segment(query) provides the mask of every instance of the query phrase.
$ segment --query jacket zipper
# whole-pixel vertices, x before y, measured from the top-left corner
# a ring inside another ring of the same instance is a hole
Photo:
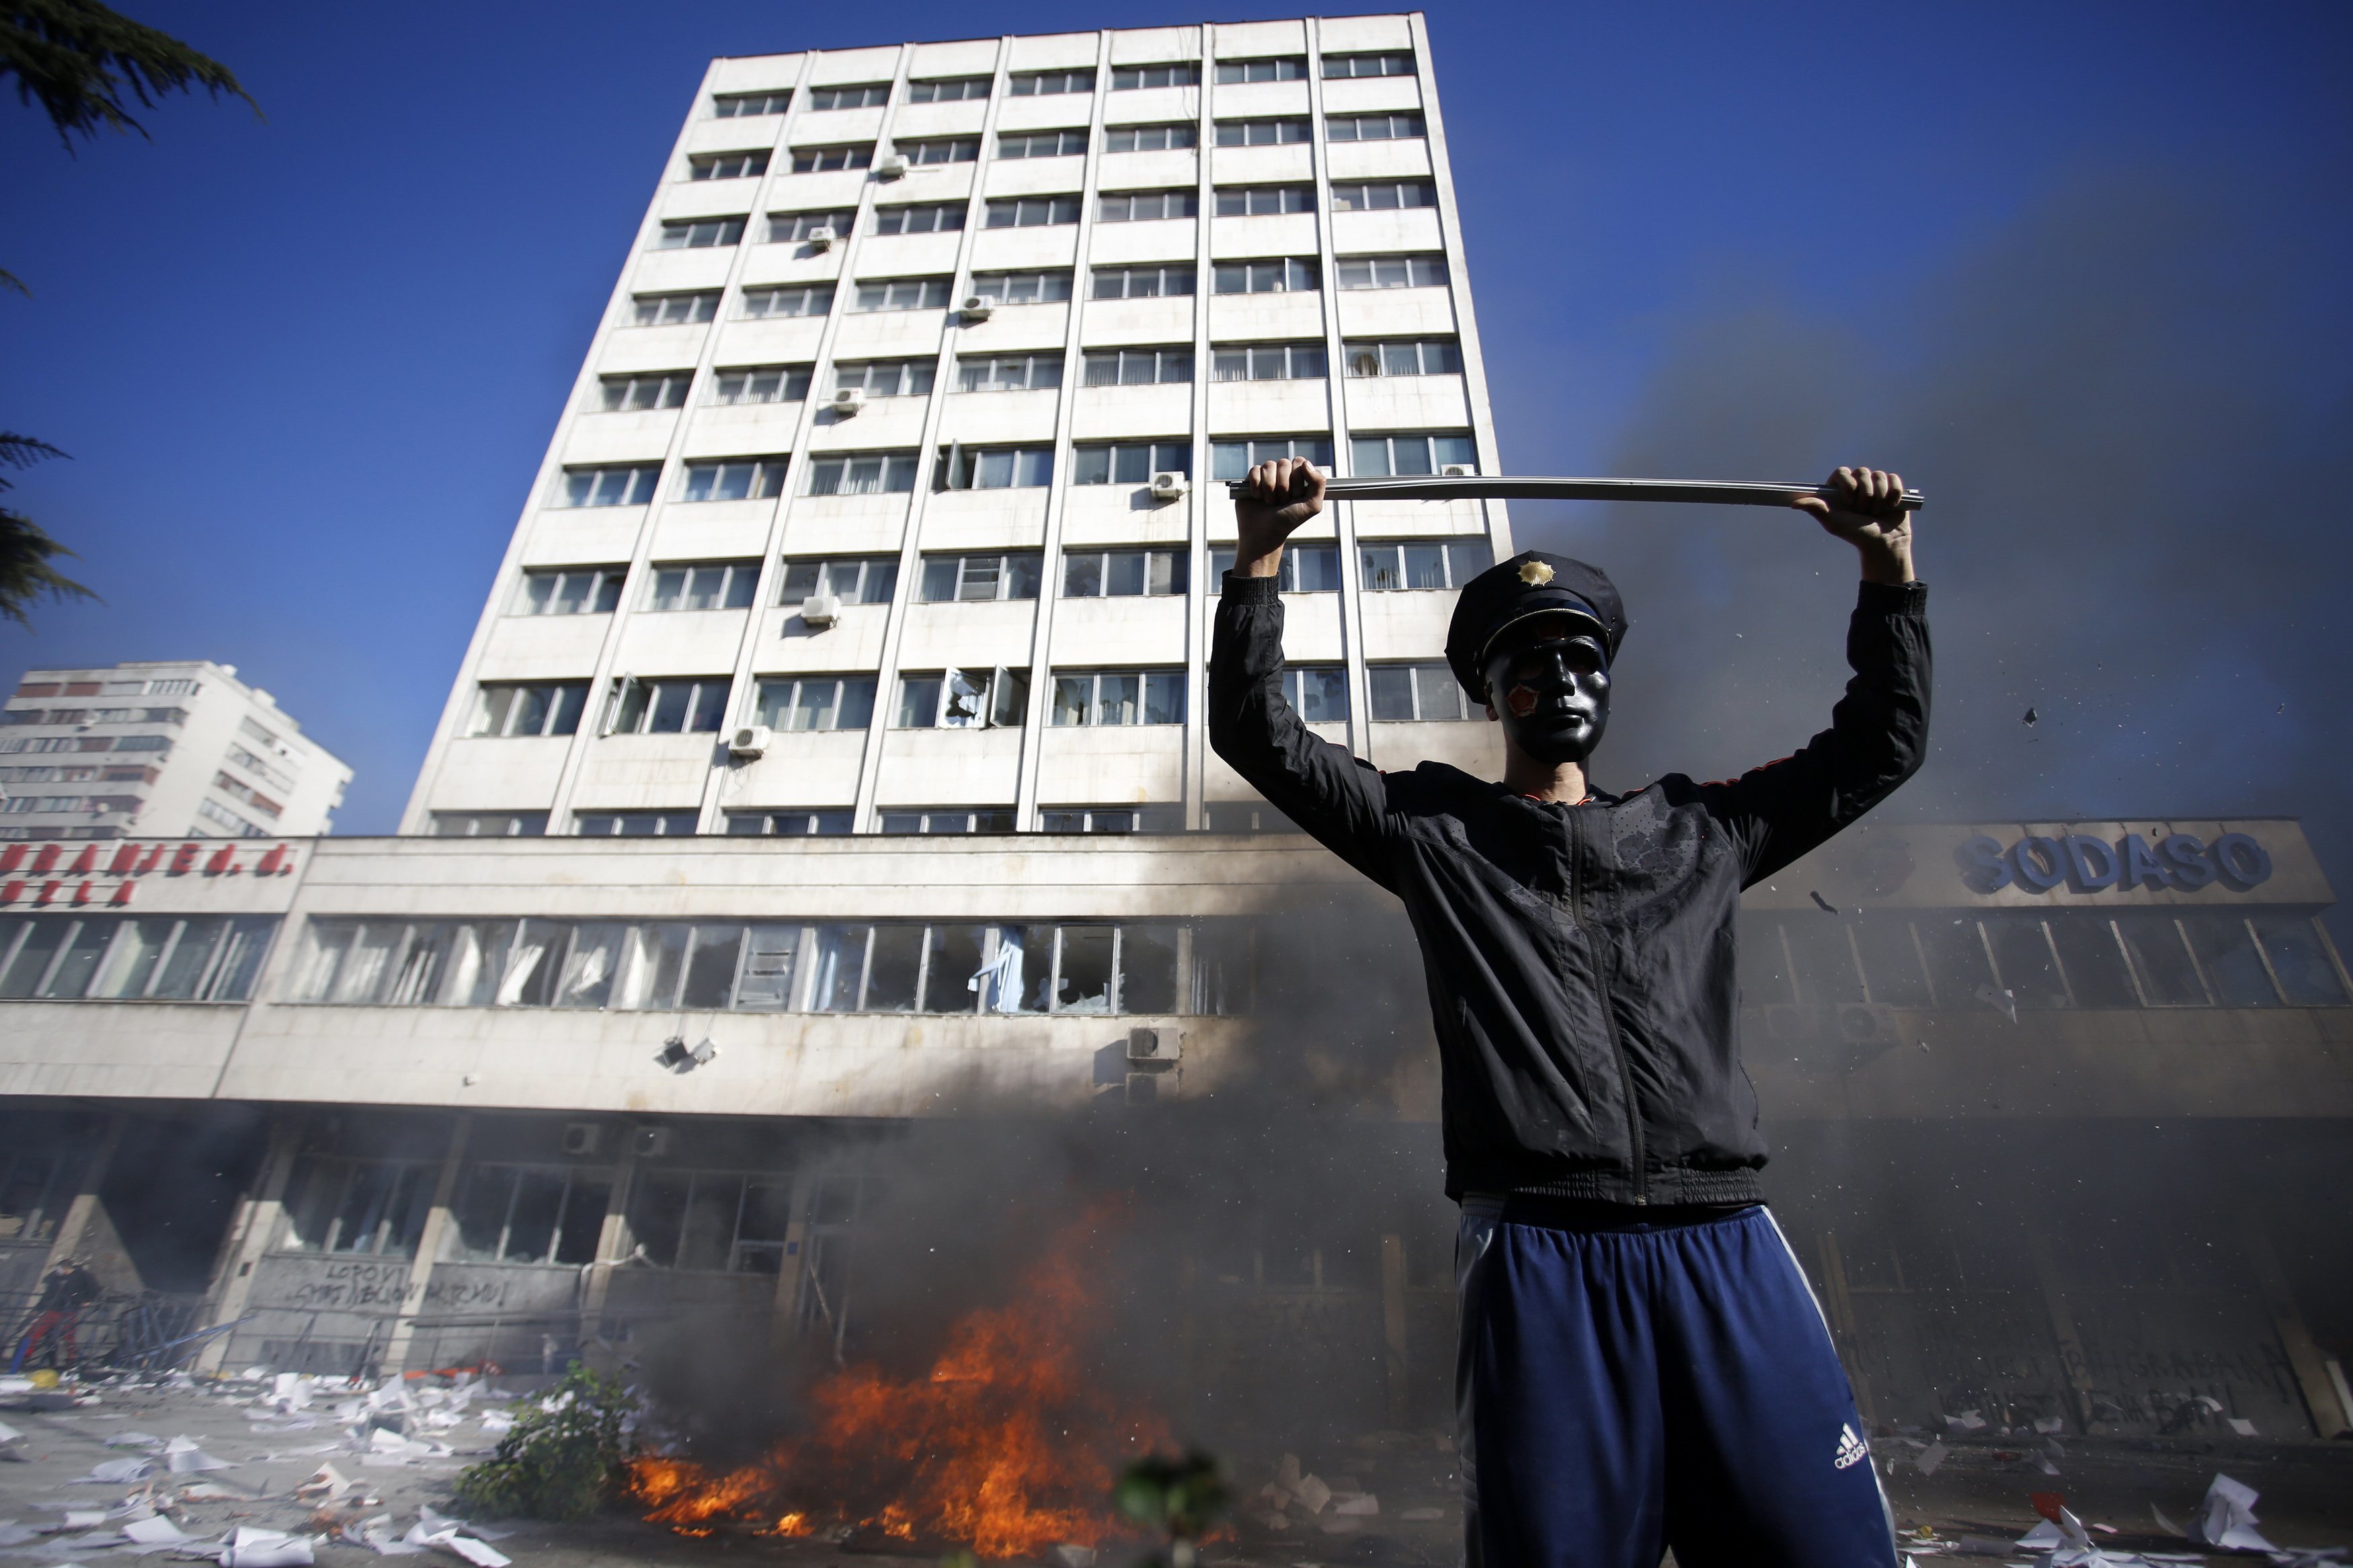
[[[1635,1188],[1632,1204],[1646,1206],[1648,1200],[1647,1163],[1640,1111],[1629,1058],[1616,1020],[1609,977],[1609,959],[1607,946],[1581,913],[1587,880],[1582,872],[1583,846],[1578,813],[1573,806],[1567,815],[1571,846],[1570,917],[1592,946],[1597,988],[1611,1047],[1619,1068],[1624,1098]]]

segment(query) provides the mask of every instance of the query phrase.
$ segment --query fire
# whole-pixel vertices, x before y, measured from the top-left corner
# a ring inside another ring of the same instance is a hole
[[[1091,1377],[1084,1362],[1097,1296],[1090,1284],[1089,1256],[1103,1239],[1113,1206],[1105,1203],[1063,1229],[1008,1304],[976,1310],[957,1321],[927,1374],[901,1381],[867,1363],[836,1372],[813,1390],[814,1431],[779,1445],[759,1464],[716,1474],[689,1461],[648,1458],[633,1463],[632,1490],[650,1519],[687,1533],[707,1533],[713,1521],[733,1521],[783,1536],[811,1533],[820,1514],[904,1540],[934,1539],[965,1543],[984,1558],[1035,1553],[1058,1543],[1098,1544],[1117,1528],[1105,1503],[1119,1464],[1168,1445],[1168,1432],[1155,1417],[1121,1410]]]

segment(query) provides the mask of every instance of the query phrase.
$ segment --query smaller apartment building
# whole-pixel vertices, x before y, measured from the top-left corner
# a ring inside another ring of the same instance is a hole
[[[194,1297],[229,1332],[207,1355],[290,1368],[559,1363],[578,1348],[746,1321],[839,1336],[881,1153],[911,1126],[976,1118],[1279,1112],[1286,1063],[1369,1060],[1378,1070],[1329,1079],[1300,1136],[1363,1172],[1362,1188],[1281,1222],[1243,1215],[1181,1280],[1205,1386],[1261,1384],[1308,1367],[1372,1419],[1440,1415],[1450,1309],[1446,1209],[1435,1194],[1436,1068],[1400,910],[1305,838],[1201,834],[919,837],[47,842],[0,850],[0,1258],[20,1291],[61,1251],[91,1254],[111,1287]],[[1750,892],[1742,913],[1744,1054],[1776,1152],[1766,1180],[1875,1419],[1915,1421],[1966,1408],[2063,1417],[2073,1430],[2162,1431],[2208,1396],[2272,1436],[2341,1430],[2353,1292],[2334,1215],[2310,1197],[2353,1183],[2353,986],[2318,917],[2334,897],[2294,821],[1866,825]]]

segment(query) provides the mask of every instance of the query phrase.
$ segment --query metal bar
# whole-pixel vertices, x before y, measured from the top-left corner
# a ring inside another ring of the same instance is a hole
[[[1831,499],[1826,486],[1777,483],[1737,483],[1630,479],[1422,476],[1397,478],[1335,478],[1327,480],[1325,495],[1332,500],[1390,500],[1541,499],[1582,500],[1682,502],[1786,507],[1798,498],[1810,496]],[[1905,510],[1925,507],[1925,496],[1917,489],[1906,489],[1901,502]],[[1249,485],[1240,481],[1228,485],[1230,499],[1247,499]]]

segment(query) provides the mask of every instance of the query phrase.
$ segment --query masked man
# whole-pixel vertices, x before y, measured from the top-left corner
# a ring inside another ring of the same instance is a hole
[[[1736,1051],[1734,921],[1740,891],[1827,840],[1894,790],[1923,759],[1931,653],[1900,478],[1840,468],[1820,498],[1796,503],[1860,553],[1862,583],[1846,637],[1853,677],[1827,729],[1793,755],[1722,783],[1670,774],[1623,795],[1595,788],[1586,768],[1608,722],[1611,671],[1628,625],[1618,592],[1599,569],[1535,551],[1493,566],[1461,591],[1445,648],[1455,679],[1501,727],[1506,762],[1500,784],[1434,763],[1388,775],[1312,734],[1283,698],[1279,563],[1286,539],[1324,507],[1324,477],[1299,459],[1254,468],[1217,617],[1209,668],[1209,737],[1219,756],[1295,823],[1403,902],[1420,945],[1440,1052],[1448,1193],[1460,1203],[1458,1427],[1471,1568],[1656,1568],[1667,1546],[1685,1568],[1891,1568],[1893,1531],[1850,1388],[1805,1278],[1763,1203],[1757,1102]]]

